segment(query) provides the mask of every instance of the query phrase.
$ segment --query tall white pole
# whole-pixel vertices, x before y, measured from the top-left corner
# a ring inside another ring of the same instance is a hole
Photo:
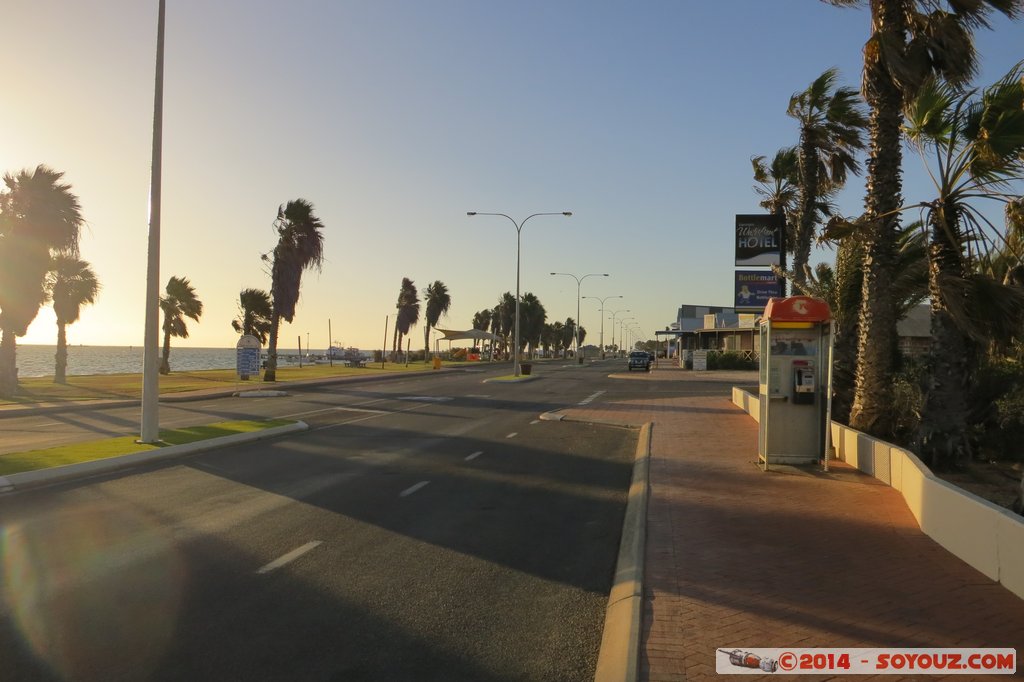
[[[577,313],[575,331],[575,341],[577,362],[582,362],[582,357],[580,351],[580,313],[581,279],[577,281]]]
[[[528,216],[518,223],[509,215],[501,213],[484,213],[472,211],[466,213],[470,216],[482,215],[507,217],[516,227],[517,235],[516,282],[515,312],[514,329],[514,344],[513,353],[514,361],[513,368],[515,377],[520,376],[519,346],[520,342],[520,267],[521,245],[521,234],[522,228],[528,220],[536,216],[547,215],[562,215],[568,217],[572,215],[572,211],[565,211],[558,213],[549,212],[545,213],[536,213]]]
[[[162,133],[165,8],[165,0],[159,0],[152,150],[152,154],[146,296],[143,375],[140,441],[144,443],[156,443],[159,439],[159,288],[161,193]]]
[[[515,316],[514,325],[514,346],[513,350],[514,356],[514,376],[520,376],[520,360],[519,356],[520,338],[520,263],[521,241],[521,231],[525,220],[521,223],[517,224],[517,246],[516,279]]]
[[[614,298],[624,298],[620,295],[613,295],[611,296],[607,296],[603,298],[591,296],[583,297],[584,298],[592,299],[600,301],[600,310],[601,322],[600,335],[601,359],[605,359],[605,348],[603,335],[604,327],[604,306],[607,299]]]
[[[581,284],[584,279],[593,276],[601,276],[608,277],[608,273],[591,273],[579,277],[571,273],[551,272],[551,276],[562,275],[572,277],[577,283],[577,316],[575,320],[575,350],[577,358],[582,362],[580,355],[580,335],[579,331],[581,326],[580,315]]]

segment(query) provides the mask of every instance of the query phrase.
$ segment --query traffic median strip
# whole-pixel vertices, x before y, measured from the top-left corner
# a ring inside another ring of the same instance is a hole
[[[192,453],[221,446],[261,439],[308,428],[302,421],[277,419],[264,421],[252,420],[228,421],[184,428],[161,430],[159,444],[138,443],[133,435],[65,445],[51,448],[0,455],[0,492],[35,486],[84,475],[114,470],[170,456]]]

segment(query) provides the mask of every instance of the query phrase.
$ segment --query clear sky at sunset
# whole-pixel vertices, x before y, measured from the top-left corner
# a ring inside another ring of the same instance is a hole
[[[759,213],[749,159],[797,142],[795,122],[784,115],[790,97],[829,67],[838,67],[844,83],[858,87],[869,18],[865,9],[837,9],[816,0],[673,2],[414,0],[167,0],[161,284],[172,275],[189,277],[205,304],[205,313],[180,346],[233,346],[237,338],[231,327],[240,288],[269,288],[269,275],[259,257],[276,243],[272,223],[279,204],[300,196],[312,202],[327,228],[323,272],[306,272],[295,322],[281,328],[282,347],[294,347],[297,335],[321,349],[327,345],[329,317],[338,343],[379,349],[404,275],[421,287],[439,278],[449,286],[453,305],[441,328],[469,329],[473,315],[515,289],[516,233],[505,218],[465,216],[467,211],[503,212],[519,219],[536,212],[572,210],[573,217],[535,217],[522,230],[522,289],[537,294],[553,321],[576,315],[576,282],[549,272],[610,273],[583,281],[583,296],[624,296],[607,310],[627,308],[647,335],[673,322],[680,303],[732,305],[734,213]],[[142,344],[157,0],[5,0],[0,19],[0,173],[44,163],[67,173],[88,222],[80,247],[104,286],[98,299],[69,330],[69,344]],[[978,32],[982,83],[991,83],[1024,56],[1024,25],[995,19],[995,30]],[[934,197],[916,155],[904,159],[907,202]],[[19,343],[55,343],[54,314],[46,307]],[[856,216],[863,203],[863,180],[854,179],[839,199],[843,212]],[[581,321],[596,344],[601,324],[596,301],[583,300]],[[422,326],[412,331],[413,347],[422,347]]]

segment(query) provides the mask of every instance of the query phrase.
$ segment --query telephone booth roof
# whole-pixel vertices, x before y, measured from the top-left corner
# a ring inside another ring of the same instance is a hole
[[[794,296],[786,298],[771,298],[768,302],[761,321],[784,322],[825,322],[831,319],[829,307],[825,301],[807,296]]]

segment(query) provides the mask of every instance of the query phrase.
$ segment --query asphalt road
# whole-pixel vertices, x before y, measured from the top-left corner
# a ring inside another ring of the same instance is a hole
[[[163,426],[250,416],[292,416],[310,423],[310,431],[274,440],[224,449],[131,471],[0,497],[0,679],[311,680],[592,680],[620,531],[636,437],[633,430],[537,420],[539,413],[634,387],[606,378],[614,364],[546,366],[539,381],[517,384],[481,383],[487,373],[444,374],[427,378],[306,389],[289,398],[203,401],[162,408]],[[3,420],[29,435],[47,418],[50,437],[80,439],[83,431],[135,433],[137,410],[112,410]]]

